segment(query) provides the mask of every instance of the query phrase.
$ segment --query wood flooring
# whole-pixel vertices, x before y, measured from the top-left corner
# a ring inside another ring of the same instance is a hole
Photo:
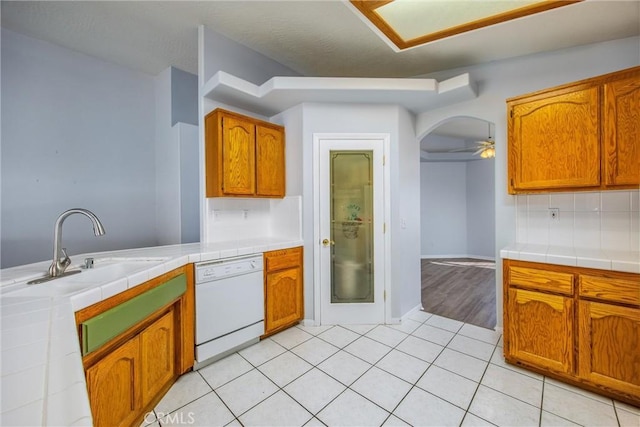
[[[465,258],[457,258],[453,259],[421,259],[422,283],[422,303],[424,311],[475,325],[486,328],[493,329],[496,324],[495,271],[495,262],[489,261]]]

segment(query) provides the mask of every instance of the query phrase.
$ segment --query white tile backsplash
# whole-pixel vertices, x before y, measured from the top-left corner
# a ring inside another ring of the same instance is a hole
[[[630,192],[626,191],[611,191],[607,192],[601,192],[601,210],[604,212],[630,212],[630,198],[631,200]]]
[[[600,248],[600,232],[601,226],[600,217],[600,212],[575,212],[574,221],[574,246],[579,248],[598,249]]]
[[[547,211],[549,207],[550,196],[547,194],[537,194],[533,195],[528,195],[528,209],[530,212],[535,211]]]
[[[630,250],[630,212],[613,212],[607,211],[601,213],[601,249],[626,250]]]
[[[562,212],[567,212],[574,211],[574,193],[555,193],[549,195],[549,208],[558,208]]]
[[[600,192],[585,192],[581,193],[574,193],[574,210],[577,212],[588,212],[599,211],[601,203],[600,200]]]
[[[300,231],[301,201],[299,196],[293,196],[282,199],[237,199],[223,198],[207,199],[207,218],[206,237],[208,243],[249,239],[265,237],[277,237],[299,239],[301,235]]]
[[[573,246],[574,236],[574,216],[571,212],[563,211],[561,207],[560,210],[561,214],[558,215],[558,219],[554,221],[549,221],[549,236],[548,243],[558,246],[569,247]]]
[[[635,251],[640,251],[640,213],[632,211],[630,217],[630,250]]]
[[[639,190],[613,191],[545,194],[541,195],[516,195],[516,242],[524,244],[548,245],[591,249],[640,251],[640,233]],[[559,208],[559,220],[551,220],[549,208]]]
[[[548,208],[543,211],[530,211],[528,217],[528,243],[545,245],[549,245],[549,217]]]

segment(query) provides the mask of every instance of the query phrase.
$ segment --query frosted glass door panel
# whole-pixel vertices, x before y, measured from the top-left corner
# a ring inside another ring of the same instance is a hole
[[[374,303],[373,255],[373,151],[330,151],[330,212],[331,234],[331,303]]]

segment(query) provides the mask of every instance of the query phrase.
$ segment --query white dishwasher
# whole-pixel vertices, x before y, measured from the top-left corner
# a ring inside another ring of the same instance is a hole
[[[212,360],[228,351],[258,340],[264,332],[264,296],[263,273],[263,258],[261,254],[200,263],[195,264],[196,280],[195,286],[196,312],[196,369],[202,366],[205,361]]]

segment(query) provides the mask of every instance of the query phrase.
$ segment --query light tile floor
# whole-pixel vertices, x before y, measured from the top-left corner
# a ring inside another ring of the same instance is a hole
[[[608,399],[506,364],[502,356],[502,340],[498,332],[418,311],[401,325],[374,325],[306,327],[299,325],[246,348],[200,370],[183,375],[147,418],[143,425],[258,426],[491,426],[640,426],[640,409]]]

